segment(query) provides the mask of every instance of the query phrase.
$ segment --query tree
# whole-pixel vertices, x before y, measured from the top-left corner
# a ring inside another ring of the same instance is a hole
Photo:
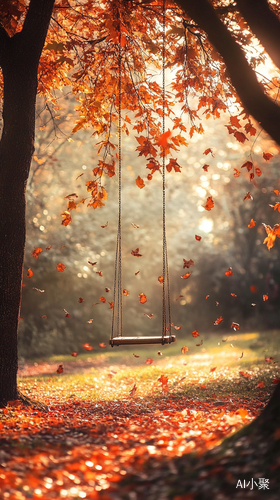
[[[260,84],[256,76],[257,65],[265,59],[260,49],[248,63],[243,50],[252,43],[254,33],[277,65],[278,16],[278,4],[269,4],[263,0],[229,3],[185,0],[177,1],[183,11],[173,2],[165,1],[165,19],[166,39],[165,48],[166,66],[177,69],[170,91],[166,92],[165,107],[168,124],[172,131],[163,136],[161,132],[162,107],[163,103],[162,87],[152,77],[150,67],[160,68],[162,63],[162,41],[163,3],[158,1],[110,0],[102,3],[92,0],[83,2],[63,0],[31,0],[28,8],[22,0],[12,0],[3,4],[0,20],[0,62],[3,78],[3,130],[0,145],[0,202],[2,209],[0,228],[0,401],[2,405],[17,397],[16,375],[17,369],[17,329],[25,238],[25,190],[34,145],[35,104],[37,92],[58,107],[56,98],[57,90],[70,85],[78,101],[79,118],[72,132],[92,125],[94,135],[103,137],[99,144],[99,152],[103,155],[93,172],[94,179],[85,182],[90,198],[87,205],[95,209],[102,207],[107,196],[103,180],[114,176],[117,146],[113,139],[118,123],[119,96],[118,91],[118,76],[121,68],[121,93],[122,130],[129,134],[130,116],[134,116],[133,128],[139,134],[137,151],[147,160],[149,182],[161,169],[160,157],[164,147],[167,158],[167,170],[180,172],[180,166],[170,153],[187,144],[182,133],[187,132],[183,119],[173,114],[174,94],[189,122],[189,135],[204,132],[199,119],[201,113],[217,118],[235,103],[238,114],[231,116],[228,131],[241,142],[257,132],[250,115],[254,117],[279,145],[280,139],[278,124],[279,107],[273,100],[274,90],[279,84],[276,78],[268,85],[263,78]],[[70,211],[86,200],[69,199],[62,221],[63,226],[71,223]],[[268,31],[262,19],[271,20]],[[246,109],[240,112],[241,102]],[[257,3],[257,14],[252,14]]]

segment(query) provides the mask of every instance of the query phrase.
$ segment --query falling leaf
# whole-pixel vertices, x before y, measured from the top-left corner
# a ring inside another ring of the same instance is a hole
[[[175,330],[178,331],[183,327],[174,325]]]
[[[59,373],[57,374],[63,373],[63,369],[64,371],[63,366],[61,363],[58,367],[56,372]]]
[[[269,363],[270,362],[275,358],[271,357],[265,357],[265,361]]]
[[[103,275],[102,271],[96,271],[96,275],[97,274],[101,277],[103,277]]]
[[[114,309],[114,301],[110,302],[109,301],[110,309]]]
[[[72,351],[71,356],[76,357],[78,356],[78,353],[77,352],[73,352]]]
[[[135,228],[139,228],[140,226],[134,223],[131,223],[131,225]]]
[[[258,292],[258,288],[254,285],[251,285],[250,287],[250,291],[253,293],[257,293]]]
[[[60,249],[64,248],[66,245],[65,244],[61,246]]]
[[[84,300],[81,296],[78,300],[78,303],[82,303]]]
[[[138,177],[136,179],[136,184],[141,190],[145,185],[145,184],[142,178],[138,175]]]
[[[233,293],[229,294],[233,297],[237,297],[237,295]]]
[[[219,302],[217,300],[216,302],[216,306],[219,306]]]
[[[180,298],[185,297],[183,295],[179,295],[175,300],[176,301]]]
[[[239,142],[244,143],[246,139],[247,140],[248,140],[244,133],[237,131],[234,134],[234,136]]]
[[[139,269],[136,273],[135,271],[135,275],[137,275],[141,272],[140,271]]]
[[[195,329],[192,333],[192,336],[195,337],[199,336],[200,335],[198,331],[196,330]]]
[[[250,192],[247,192],[247,193],[244,198],[243,201],[244,201],[248,199],[253,200],[253,197]]]
[[[72,218],[69,211],[66,211],[61,214],[62,220],[61,224],[65,226],[67,226],[71,223],[72,219]]]
[[[267,236],[263,242],[263,244],[266,244],[268,249],[270,250],[273,247],[276,237],[280,237],[280,224],[275,224],[272,229],[271,226],[270,226],[263,223],[262,224],[266,230]]]
[[[53,247],[51,246],[47,246],[46,249],[48,251]]]
[[[212,367],[210,370],[210,373],[214,372],[216,369],[216,367]]]
[[[136,257],[140,257],[143,255],[139,253],[139,248],[135,248],[137,249],[131,251],[131,254]]]
[[[129,296],[129,291],[125,289],[123,289],[123,295],[125,296]]]
[[[159,284],[160,282],[162,284],[164,280],[162,275],[158,277]]]
[[[86,344],[83,344],[83,347],[88,351],[90,351],[94,348],[91,346],[87,343],[84,343]]]
[[[108,227],[108,220],[105,225],[101,225],[101,228],[105,228]]]
[[[188,273],[184,274],[186,275],[181,276],[181,279],[188,279],[192,273],[192,272]]]
[[[263,301],[267,301],[268,299],[269,298],[267,294],[264,294],[263,297]]]
[[[201,340],[201,342],[195,345],[198,346],[196,347],[203,345],[203,340]]]
[[[248,173],[249,172],[251,171],[253,167],[253,163],[250,161],[246,161],[242,166],[241,168],[247,168]]]
[[[151,313],[149,314],[144,313],[144,314],[148,319],[152,319],[154,316],[155,315]]]
[[[256,175],[259,177],[262,175],[262,172],[260,168],[258,167],[256,167],[255,170]]]
[[[59,272],[63,272],[65,270],[66,266],[61,263],[57,263],[59,264],[56,266],[56,268],[58,271]]]
[[[147,360],[146,358],[145,364],[147,364],[148,365],[153,363],[153,359],[152,358],[148,358]]]
[[[38,292],[43,293],[45,292],[45,290],[39,289],[35,287],[32,288]]]
[[[257,385],[257,388],[261,388],[265,387],[265,382],[263,381],[259,381]]]
[[[166,392],[169,390],[168,387],[168,377],[164,375],[161,375],[158,379],[158,383],[159,381],[162,385],[162,390]]]
[[[63,309],[64,313],[65,313],[65,317],[70,318],[71,317],[67,310],[65,309]]]
[[[232,322],[231,327],[232,329],[233,327],[234,331],[239,330],[240,325],[238,323],[234,322]]]
[[[84,173],[79,174],[76,178],[77,181],[82,175],[83,177]]]
[[[209,165],[207,164],[206,164],[202,166],[202,169],[206,172],[208,172]]]
[[[209,293],[207,296],[206,294],[205,300],[209,300],[207,299],[210,297]]]
[[[33,276],[33,272],[30,267],[29,269],[28,267],[28,271],[26,275],[29,279],[30,278]]]
[[[181,349],[181,351],[183,354],[188,351],[189,351],[189,348],[187,346],[183,346]]]
[[[101,303],[106,303],[106,301],[105,297],[101,296],[99,299],[99,301],[103,302]]]
[[[211,148],[207,148],[204,152],[204,153],[202,154],[207,155],[210,153],[213,158],[214,158],[213,150]]]
[[[106,346],[107,345],[103,342],[101,343],[99,343],[99,345],[101,348],[105,348]]]
[[[221,323],[224,319],[221,315],[219,318],[218,318],[214,321],[213,322],[214,325],[216,326]]]
[[[248,224],[248,228],[253,228],[256,224],[257,223],[253,220],[255,219],[251,219],[250,223]]]
[[[268,153],[263,152],[263,158],[267,161],[269,161],[274,155],[272,153],[266,152]]]
[[[110,288],[106,287],[105,290],[107,293],[110,292]]]
[[[207,198],[206,205],[202,207],[209,212],[214,206],[214,202],[212,196],[210,196]]]
[[[201,236],[197,235],[195,235],[195,239],[198,241],[199,241],[203,238]]]
[[[194,266],[194,261],[192,259],[188,260],[187,260],[183,258],[183,269],[186,268],[190,268],[193,264]]]
[[[139,301],[142,305],[143,304],[146,302],[147,302],[147,298],[145,294],[144,293],[140,293],[139,296]]]
[[[47,316],[46,315],[42,315],[43,320],[44,319],[47,319]]]
[[[157,354],[160,356],[162,356],[162,352],[158,351]]]
[[[241,172],[236,168],[234,168],[234,177],[239,177]]]
[[[226,275],[224,276],[230,277],[234,275],[234,273],[232,271],[232,267],[229,267],[228,272],[227,270],[224,274]]]
[[[39,256],[42,251],[42,248],[38,248],[40,247],[36,248],[32,251],[32,256],[36,258],[38,261]]]
[[[133,397],[135,394],[137,390],[137,387],[135,383],[132,389],[131,389],[129,393],[129,397]]]
[[[139,358],[140,356],[133,353],[133,355],[135,358]]]
[[[98,262],[94,262],[88,261],[89,264],[93,266],[95,266],[97,263]]]
[[[93,318],[92,318],[88,320],[87,321],[88,324],[92,324],[93,320]]]
[[[273,192],[277,195],[275,196],[279,196],[280,195],[280,191],[276,189],[276,190],[271,191]]]
[[[243,357],[243,351],[241,355],[238,359],[242,359]]]

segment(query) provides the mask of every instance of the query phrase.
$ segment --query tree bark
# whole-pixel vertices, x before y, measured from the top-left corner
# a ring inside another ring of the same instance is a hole
[[[3,129],[0,145],[0,205],[1,209],[0,226],[0,376],[0,406],[4,406],[9,400],[17,399],[17,374],[18,364],[17,341],[18,321],[21,299],[21,288],[25,243],[25,210],[26,206],[25,191],[34,149],[35,119],[35,109],[37,89],[37,74],[39,61],[47,32],[53,7],[54,0],[31,0],[22,31],[10,38],[0,24],[0,65],[2,69],[4,82],[3,125]]]
[[[214,8],[208,0],[176,0],[181,7],[207,34],[209,41],[221,55],[227,67],[228,73],[232,83],[236,90],[246,111],[255,118],[271,137],[280,145],[280,107],[269,98],[264,92],[256,77],[255,73],[248,63],[242,50],[218,16]]]

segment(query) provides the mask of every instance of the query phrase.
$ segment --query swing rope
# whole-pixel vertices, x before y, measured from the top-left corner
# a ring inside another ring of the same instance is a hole
[[[122,176],[121,137],[121,94],[122,90],[121,83],[122,56],[121,47],[121,20],[119,26],[118,63],[118,157],[118,225],[115,264],[113,302],[112,324],[111,337],[111,346],[115,337],[122,337],[122,255],[121,232],[121,192]],[[163,266],[162,315],[162,344],[164,344],[164,338],[169,334],[170,340],[175,336],[171,336],[171,318],[170,295],[167,249],[166,226],[166,198],[165,194],[166,184],[165,180],[166,168],[165,148],[163,146],[162,153],[162,198],[163,258]],[[165,97],[165,37],[165,26],[166,22],[165,9],[165,0],[163,0],[163,10],[162,25],[163,39],[162,62],[162,109],[163,113],[162,124],[162,133],[165,134],[165,112],[166,108]],[[115,322],[116,324],[116,336],[115,333]]]

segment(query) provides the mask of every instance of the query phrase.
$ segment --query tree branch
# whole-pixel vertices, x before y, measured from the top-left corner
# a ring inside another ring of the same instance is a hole
[[[280,43],[280,22],[278,18],[270,8],[268,2],[265,0],[235,0],[239,11],[263,46],[277,67],[280,68],[280,55],[279,51]]]
[[[206,33],[210,42],[221,55],[227,67],[228,73],[232,83],[236,90],[247,112],[254,117],[272,138],[280,145],[280,107],[271,100],[263,91],[262,87],[259,83],[253,70],[248,63],[243,52],[223,23],[218,17],[212,5],[206,0],[176,0],[181,7]]]

